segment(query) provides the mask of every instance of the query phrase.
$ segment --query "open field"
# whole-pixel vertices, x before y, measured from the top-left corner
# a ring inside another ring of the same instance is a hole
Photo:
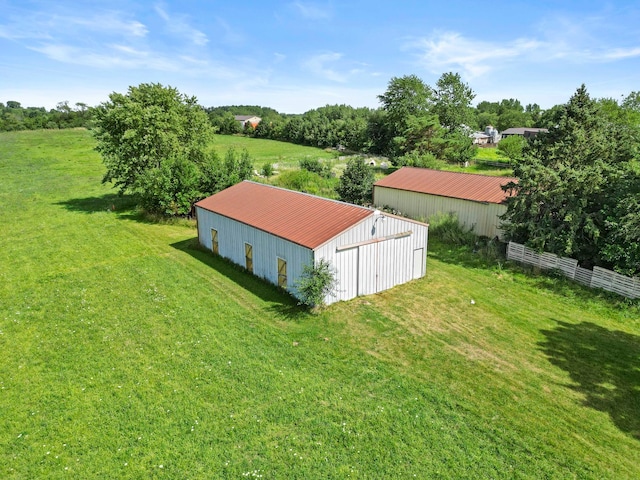
[[[255,159],[255,167],[259,170],[267,162],[277,165],[281,169],[290,169],[299,167],[299,161],[306,158],[315,159],[331,160],[336,158],[336,154],[321,149],[265,139],[256,139],[249,137],[225,135],[215,135],[213,148],[219,156],[223,157],[227,150],[232,147],[238,150],[246,148],[251,157]]]
[[[88,132],[72,130],[0,133],[0,391],[0,478],[512,478],[640,478],[640,307],[572,284],[565,280],[523,273],[510,265],[486,264],[474,254],[431,241],[427,277],[383,293],[334,305],[317,315],[307,314],[274,288],[198,248],[194,224],[184,221],[153,223],[138,213],[128,197],[120,197],[100,182],[103,169]]]
[[[279,170],[295,169],[299,168],[299,161],[305,158],[320,159],[331,162],[335,171],[340,172],[347,163],[343,156],[339,161],[336,153],[316,148],[297,145],[272,140],[258,139],[243,136],[215,135],[213,146],[218,155],[223,156],[230,146],[238,150],[246,149],[254,160],[255,168],[259,171],[266,161],[278,166]],[[506,161],[507,159],[499,154],[496,148],[478,148],[476,156],[468,168],[454,165],[447,165],[446,169],[453,171],[483,174],[487,175],[508,176],[512,175],[512,170],[507,168],[500,168],[484,165],[476,160],[499,161]],[[379,171],[378,176],[383,176],[383,172]]]

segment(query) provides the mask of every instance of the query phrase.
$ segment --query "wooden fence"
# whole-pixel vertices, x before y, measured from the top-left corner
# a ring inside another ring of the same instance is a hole
[[[548,253],[538,253],[523,245],[513,242],[509,242],[507,252],[507,259],[535,266],[542,269],[555,269],[562,272],[566,276],[584,285],[594,288],[601,288],[632,299],[640,298],[640,278],[624,276],[612,271],[599,267],[590,270],[579,267],[577,260],[558,256]]]

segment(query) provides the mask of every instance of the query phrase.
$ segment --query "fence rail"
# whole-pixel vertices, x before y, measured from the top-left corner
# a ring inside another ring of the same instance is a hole
[[[535,266],[542,269],[556,269],[560,271],[566,276],[584,285],[594,288],[601,288],[632,299],[640,298],[640,278],[624,276],[612,271],[599,267],[589,270],[578,266],[577,260],[548,253],[538,253],[523,245],[513,242],[509,242],[507,252],[507,259]]]

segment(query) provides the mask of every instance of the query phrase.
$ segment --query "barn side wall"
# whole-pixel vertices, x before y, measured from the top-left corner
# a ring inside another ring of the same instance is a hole
[[[245,267],[245,242],[253,246],[253,271],[254,275],[261,277],[274,284],[278,285],[278,257],[287,262],[287,290],[296,297],[295,281],[301,276],[304,265],[309,264],[313,261],[313,254],[312,250],[218,214],[197,207],[198,235],[200,244],[210,250],[212,249],[211,228],[216,229],[218,233],[218,240],[219,254],[235,263]]]
[[[473,227],[474,234],[490,237],[503,237],[503,232],[499,227],[500,221],[499,216],[506,212],[506,206],[501,204],[475,202],[459,199],[426,194],[378,186],[374,186],[374,204],[380,208],[385,207],[390,207],[408,216],[429,222],[430,217],[436,214],[453,212],[457,214],[459,222],[466,227]]]
[[[316,249],[316,261],[321,258],[328,260],[336,271],[338,282],[336,293],[325,298],[327,304],[342,300],[348,300],[360,295],[376,293],[425,275],[426,267],[428,232],[427,225],[383,214],[376,214],[368,218]],[[395,238],[385,238],[398,234],[406,234]]]

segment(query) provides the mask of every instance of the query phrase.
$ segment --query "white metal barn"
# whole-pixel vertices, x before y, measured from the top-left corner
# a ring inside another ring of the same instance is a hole
[[[328,304],[382,291],[425,275],[428,233],[428,225],[363,207],[249,181],[244,181],[196,203],[199,242],[206,248],[246,268],[252,273],[286,289],[297,297],[296,283],[303,271],[303,266],[317,263],[321,259],[328,260],[336,272],[337,292],[324,300]]]
[[[502,186],[512,181],[517,182],[517,178],[441,171],[414,167],[404,167],[374,183],[374,205],[381,207],[390,207],[409,216],[426,220],[438,213],[456,213],[460,224],[473,228],[474,234],[490,237],[502,237],[503,233],[499,227],[500,223],[499,216],[506,212],[505,200],[510,194],[502,190]]]

